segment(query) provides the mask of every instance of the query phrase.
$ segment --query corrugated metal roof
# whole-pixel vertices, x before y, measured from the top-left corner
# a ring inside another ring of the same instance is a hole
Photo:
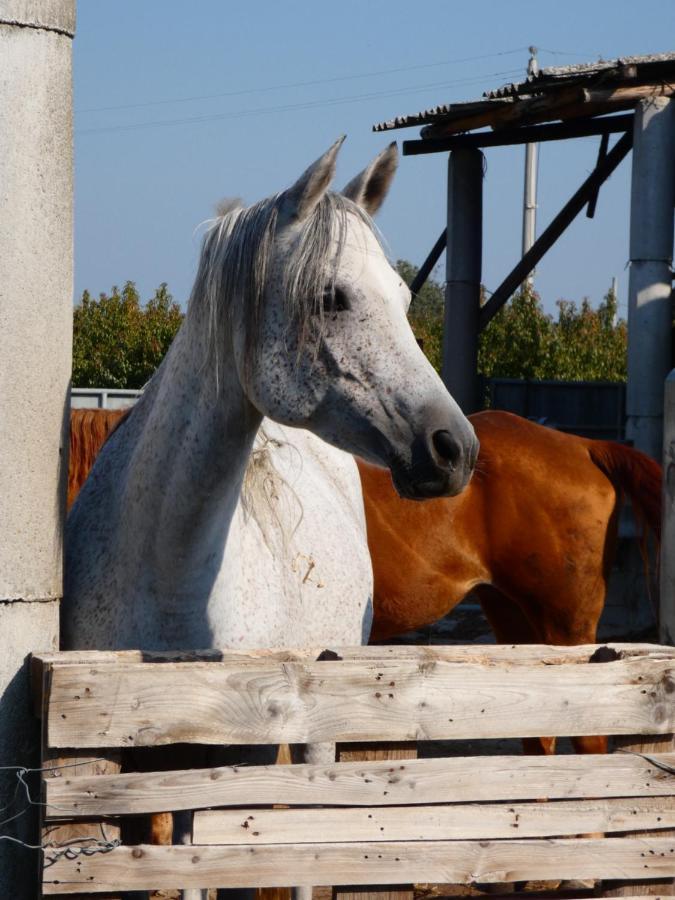
[[[561,67],[542,68],[537,74],[530,75],[522,82],[508,84],[483,94],[484,99],[441,104],[414,114],[398,116],[391,120],[374,125],[373,130],[378,132],[419,125],[432,124],[470,116],[509,106],[524,99],[552,93],[570,85],[615,87],[675,80],[675,52],[640,56],[629,56]]]

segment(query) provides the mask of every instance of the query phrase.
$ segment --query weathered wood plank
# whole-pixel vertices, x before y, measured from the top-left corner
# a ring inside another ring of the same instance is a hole
[[[673,895],[675,891],[675,884],[672,877],[667,877],[639,883],[629,880],[622,880],[607,881],[602,885],[604,897],[622,897],[635,893],[645,895]],[[631,752],[652,756],[660,752],[672,752],[675,748],[673,735],[631,736],[615,738],[614,745]],[[672,840],[674,836],[672,832],[668,834],[659,834],[659,837],[668,837]],[[631,828],[626,836],[633,836]]]
[[[655,838],[639,839],[612,838],[597,840],[450,841],[432,842],[395,842],[307,845],[218,846],[120,847],[108,853],[70,860],[62,857],[44,870],[43,892],[47,895],[116,889],[140,889],[277,886],[280,882],[302,884],[384,884],[417,882],[458,883],[514,881],[518,880],[670,877],[675,875],[675,840]]]
[[[606,658],[615,654],[620,658],[675,658],[675,647],[645,643],[618,643],[569,646],[545,645],[461,645],[438,646],[382,645],[330,648],[345,660],[365,660],[407,659],[424,661],[441,660],[452,662],[471,662],[489,664],[509,661],[514,665],[540,662],[547,665],[588,662],[593,655],[599,653]],[[176,651],[104,650],[78,650],[39,654],[32,658],[36,664],[63,665],[118,663],[211,662],[257,662],[261,660],[296,661],[314,661],[324,648],[301,649],[285,648],[252,650],[218,649]]]
[[[109,752],[102,757],[95,757],[83,751],[65,751],[66,755],[48,749],[46,741],[47,714],[41,716],[41,740],[42,800],[46,792],[46,785],[74,773],[85,774],[89,777],[109,775],[120,771],[120,752]],[[114,842],[120,839],[121,830],[117,821],[105,821],[94,811],[89,818],[63,823],[48,822],[46,807],[40,804],[40,833],[42,847],[48,844],[73,848],[90,847],[96,842]],[[49,695],[50,668],[41,666],[32,668],[33,698],[41,711]],[[105,892],[105,900],[122,900],[121,895],[116,892]],[[42,871],[35,871],[35,886],[40,883]]]
[[[675,730],[675,660],[633,658],[596,665],[549,666],[494,664],[489,666],[441,661],[364,661],[280,662],[273,660],[243,665],[230,663],[186,663],[53,666],[48,712],[48,737],[51,746],[86,747],[153,746],[178,742],[213,744],[266,744],[334,741],[444,739],[662,733]]]
[[[582,832],[618,832],[668,829],[675,827],[675,797],[565,801],[544,803],[466,804],[383,807],[313,809],[261,809],[214,810],[198,812],[194,816],[193,841],[197,844],[267,844],[332,843],[360,841],[465,840],[575,836]]]
[[[64,772],[61,778],[46,781],[47,810],[51,817],[134,814],[224,806],[260,804],[308,805],[312,804],[361,806],[541,799],[561,799],[675,795],[675,776],[634,755],[618,753],[611,755],[595,755],[462,757],[386,762],[343,762],[333,766],[307,765],[232,767],[90,777]],[[675,768],[675,754],[653,754],[654,761]]]

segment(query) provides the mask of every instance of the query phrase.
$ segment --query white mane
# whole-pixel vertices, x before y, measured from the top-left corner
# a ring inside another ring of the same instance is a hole
[[[205,317],[209,324],[209,347],[207,364],[216,364],[231,327],[233,308],[243,309],[245,313],[245,355],[248,361],[257,342],[265,287],[268,279],[275,234],[284,195],[281,193],[244,208],[237,199],[224,201],[219,208],[220,215],[211,223],[204,237],[198,270],[189,303],[187,322],[194,316]],[[366,212],[342,194],[327,192],[303,224],[298,238],[284,267],[283,292],[288,324],[298,330],[300,348],[306,342],[311,332],[317,337],[321,334],[323,319],[322,297],[326,288],[332,289],[332,282],[340,262],[346,239],[348,214],[354,215],[379,239],[376,227]]]

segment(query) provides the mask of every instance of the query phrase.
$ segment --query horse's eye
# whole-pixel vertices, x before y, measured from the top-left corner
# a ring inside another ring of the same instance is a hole
[[[349,302],[347,297],[341,289],[337,287],[333,289],[328,287],[324,292],[323,297],[323,312],[339,312],[347,310],[350,308]]]

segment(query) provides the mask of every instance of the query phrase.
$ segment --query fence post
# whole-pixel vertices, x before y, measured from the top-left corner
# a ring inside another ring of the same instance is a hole
[[[662,537],[660,559],[659,624],[659,638],[662,643],[675,645],[675,368],[667,377],[665,383],[664,410],[663,475],[663,486]]]

